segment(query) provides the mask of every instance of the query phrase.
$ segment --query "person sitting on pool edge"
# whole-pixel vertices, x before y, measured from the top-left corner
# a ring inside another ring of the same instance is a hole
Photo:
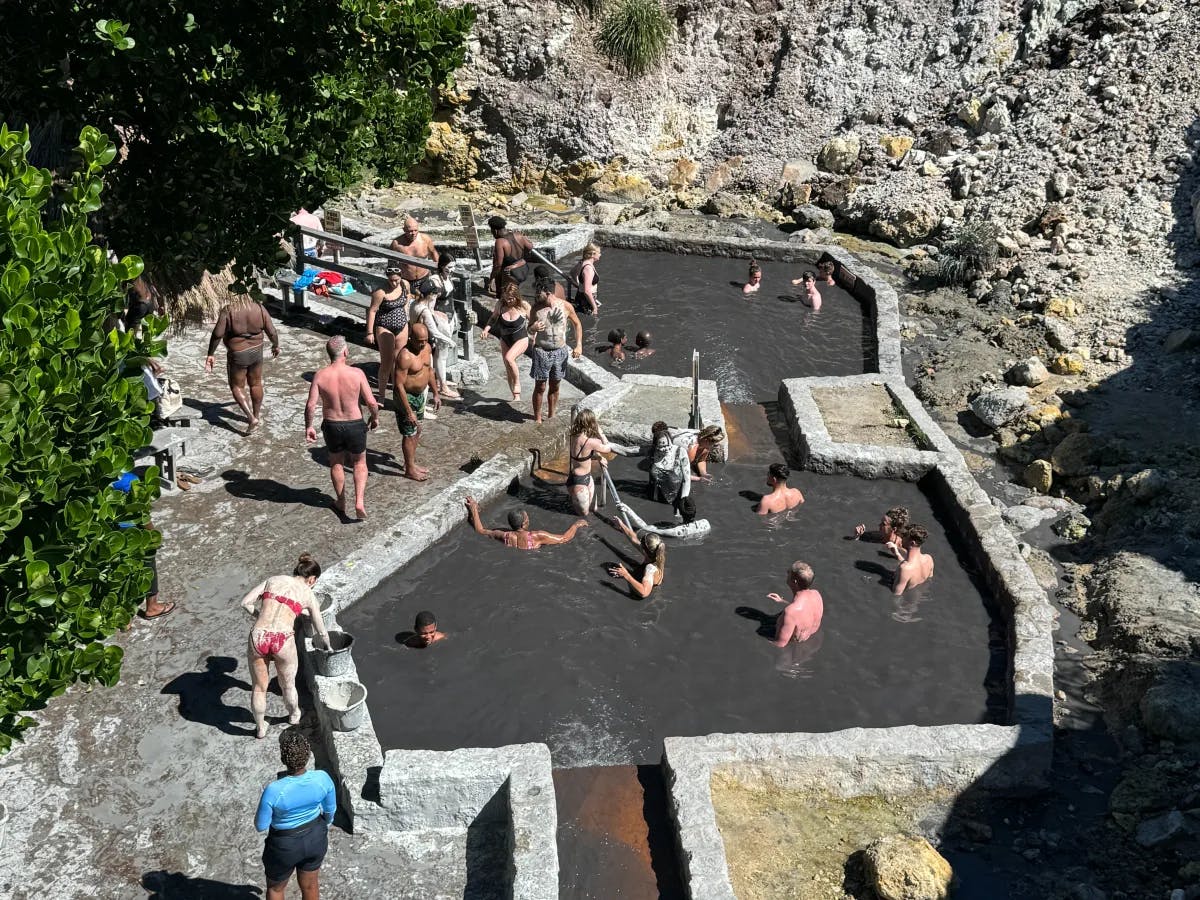
[[[908,589],[917,587],[930,579],[934,573],[934,560],[932,556],[925,553],[921,548],[928,536],[927,528],[917,524],[910,524],[903,529],[900,535],[902,541],[901,550],[905,555],[895,575],[892,594],[898,596]]]
[[[864,539],[873,540],[877,539],[899,560],[904,560],[899,548],[900,540],[900,532],[909,524],[910,514],[907,508],[898,506],[888,509],[884,514],[879,524],[877,535],[868,536],[865,524],[855,525],[855,532],[851,539],[858,540]]]
[[[438,629],[435,614],[429,611],[421,611],[416,616],[414,622],[414,632],[403,641],[404,646],[413,649],[425,649],[433,643],[443,639],[447,636]]]
[[[680,499],[677,504],[677,508],[683,520],[682,524],[664,525],[650,525],[640,518],[632,508],[620,501],[616,503],[618,510],[627,516],[632,527],[628,527],[616,516],[612,517],[612,522],[629,537],[637,538],[641,532],[657,534],[664,537],[687,538],[706,536],[712,528],[707,519],[696,519],[697,512],[694,500],[689,496]]]
[[[614,362],[624,362],[626,355],[625,349],[626,341],[626,333],[624,329],[618,328],[610,331],[607,336],[610,345],[604,352],[608,353],[612,358]]]
[[[651,346],[652,340],[652,333],[648,330],[640,330],[635,337],[635,345],[637,348],[633,355],[633,359],[641,359],[654,354],[656,350]]]
[[[790,471],[786,463],[777,463],[769,465],[767,483],[773,490],[761,498],[756,510],[759,515],[765,515],[777,513],[792,509],[805,502],[801,490],[787,486],[787,481],[790,476]]]
[[[748,270],[747,282],[743,286],[742,291],[745,296],[759,291],[762,279],[761,269],[755,260],[751,260]]]
[[[811,566],[802,561],[795,561],[788,570],[787,585],[794,594],[790,602],[775,593],[768,594],[768,598],[777,603],[787,603],[786,607],[777,620],[775,646],[782,648],[793,642],[801,642],[812,638],[819,630],[823,616],[823,598],[819,592],[811,588],[815,576]]]
[[[640,539],[626,531],[626,536],[643,552],[644,564],[641,580],[635,580],[622,563],[609,563],[608,570],[611,577],[624,579],[641,599],[648,599],[656,586],[661,584],[665,573],[666,548],[662,538],[657,534],[643,533]]]
[[[510,530],[484,528],[480,519],[477,501],[469,495],[464,499],[471,523],[476,533],[502,541],[507,547],[524,550],[530,550],[549,545],[560,545],[570,542],[575,536],[578,530],[588,526],[586,519],[579,519],[561,534],[530,530],[528,514],[521,510],[511,510],[507,516]]]

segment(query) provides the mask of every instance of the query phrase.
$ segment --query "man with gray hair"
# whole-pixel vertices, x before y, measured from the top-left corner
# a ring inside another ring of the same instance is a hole
[[[362,405],[366,405],[370,412],[369,429],[377,428],[379,407],[364,372],[349,364],[346,338],[335,334],[325,345],[331,363],[314,374],[305,410],[306,441],[314,444],[317,438],[313,420],[319,398],[322,410],[322,428],[331,467],[331,478],[336,497],[333,507],[342,518],[346,516],[344,466],[351,465],[354,473],[355,513],[359,520],[366,518],[364,500],[368,469],[365,455],[368,424],[363,422]]]

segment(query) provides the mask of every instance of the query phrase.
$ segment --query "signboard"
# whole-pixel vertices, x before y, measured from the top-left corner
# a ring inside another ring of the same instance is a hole
[[[325,211],[323,219],[324,225],[323,230],[328,233],[340,235],[343,234],[342,218],[340,211],[331,211]]]

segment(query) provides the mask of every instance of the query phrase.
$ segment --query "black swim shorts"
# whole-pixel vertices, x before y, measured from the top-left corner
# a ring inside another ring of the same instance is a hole
[[[336,421],[324,420],[321,426],[328,453],[342,453],[359,454],[365,452],[368,431],[366,423],[362,419],[345,421]]]
[[[328,846],[328,827],[324,818],[320,817],[309,823],[285,832],[269,831],[266,839],[262,856],[266,880],[270,884],[277,884],[288,881],[295,870],[310,872],[320,869],[326,855]]]

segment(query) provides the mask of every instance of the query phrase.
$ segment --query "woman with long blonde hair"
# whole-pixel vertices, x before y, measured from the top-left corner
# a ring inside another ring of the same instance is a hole
[[[636,453],[638,449],[610,443],[604,435],[594,412],[588,408],[577,412],[570,429],[568,445],[569,459],[567,487],[572,507],[578,515],[586,515],[595,509],[595,488],[592,473],[592,462],[598,459],[602,467],[607,467],[607,460],[600,454],[609,453],[629,454]]]
[[[570,271],[570,281],[575,287],[573,302],[576,307],[585,309],[593,314],[597,314],[600,304],[597,298],[597,289],[599,282],[596,265],[601,255],[601,248],[596,243],[589,243],[585,247],[581,258]]]
[[[517,361],[526,351],[529,345],[528,328],[531,307],[521,295],[517,283],[504,277],[498,300],[492,315],[481,334],[485,339],[491,332],[494,323],[501,346],[506,374],[513,401],[521,401],[520,375],[517,366]]]
[[[633,577],[622,563],[609,564],[609,573],[612,577],[623,579],[641,599],[649,598],[654,588],[662,583],[665,572],[666,549],[664,541],[659,535],[642,531],[638,537],[630,536],[630,541],[642,551],[644,563],[640,580]]]

